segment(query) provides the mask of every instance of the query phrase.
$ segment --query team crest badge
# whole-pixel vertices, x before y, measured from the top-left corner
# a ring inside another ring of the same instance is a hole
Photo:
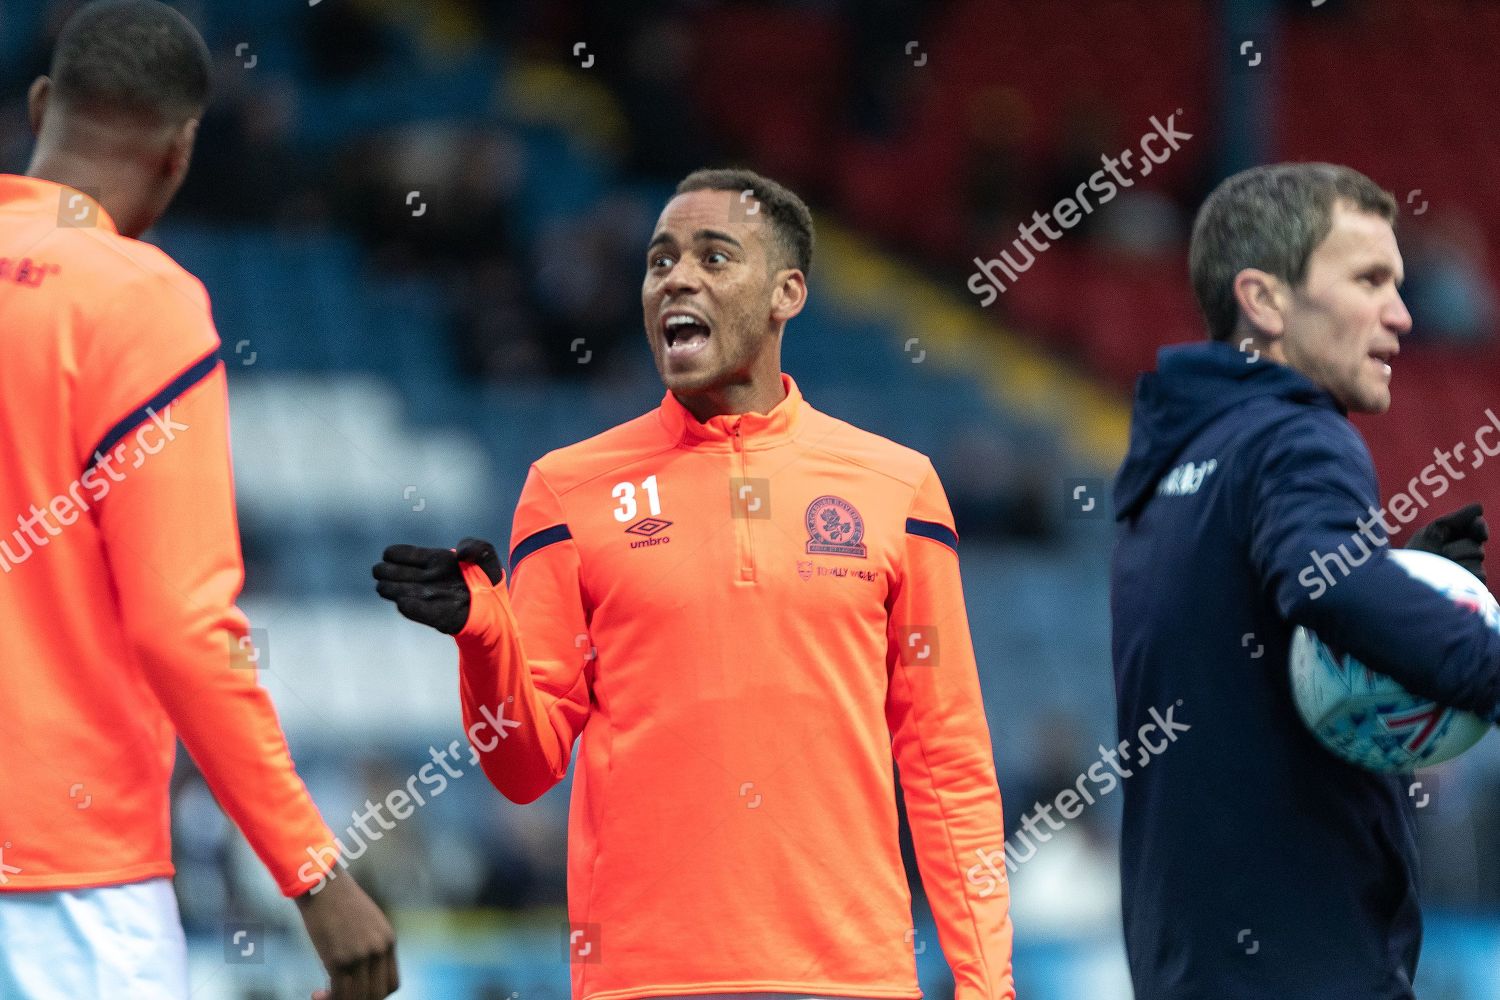
[[[813,500],[805,513],[805,526],[809,536],[806,548],[807,554],[824,554],[866,557],[866,547],[862,543],[864,528],[862,517],[851,503],[839,497],[826,495]]]

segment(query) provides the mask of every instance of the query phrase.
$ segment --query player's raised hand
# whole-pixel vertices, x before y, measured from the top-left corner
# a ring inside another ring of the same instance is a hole
[[[1483,546],[1488,537],[1488,530],[1481,503],[1473,503],[1428,524],[1415,534],[1406,547],[1438,554],[1457,562],[1474,575],[1483,583],[1488,583],[1483,567]]]
[[[306,893],[296,900],[308,934],[330,978],[330,986],[312,993],[312,1000],[381,1000],[396,991],[399,985],[394,932],[384,915],[347,872],[328,879],[316,893]]]
[[[398,611],[405,617],[450,635],[458,634],[467,622],[470,610],[470,594],[459,563],[475,563],[483,569],[493,585],[498,586],[503,579],[503,571],[498,554],[491,543],[476,538],[464,538],[455,549],[427,548],[402,544],[389,546],[384,552],[382,561],[373,567],[377,593],[396,604]]]

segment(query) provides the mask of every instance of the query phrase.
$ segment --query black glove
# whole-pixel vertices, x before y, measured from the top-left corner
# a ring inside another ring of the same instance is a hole
[[[503,570],[498,554],[490,542],[466,537],[453,549],[427,548],[402,544],[389,546],[383,553],[383,561],[373,566],[372,573],[378,582],[376,588],[379,595],[395,603],[400,613],[409,619],[432,627],[452,636],[462,630],[470,614],[470,594],[459,563],[476,563],[486,573],[492,585],[498,586],[503,579]]]
[[[1455,512],[1439,518],[1418,531],[1405,548],[1434,553],[1458,563],[1474,575],[1483,583],[1487,583],[1483,565],[1483,545],[1489,536],[1481,504],[1473,503]]]

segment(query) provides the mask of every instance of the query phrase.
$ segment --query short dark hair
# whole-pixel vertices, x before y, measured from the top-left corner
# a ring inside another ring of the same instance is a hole
[[[1252,168],[1226,178],[1206,199],[1195,220],[1189,250],[1191,282],[1211,340],[1231,340],[1238,325],[1239,309],[1233,286],[1235,275],[1249,267],[1269,272],[1296,287],[1305,279],[1309,258],[1330,232],[1335,203],[1343,201],[1362,212],[1378,215],[1394,225],[1398,208],[1394,197],[1365,175],[1348,167],[1325,163],[1285,163]]]
[[[211,56],[200,34],[182,13],[155,0],[96,0],[83,6],[66,21],[56,43],[49,73],[58,101],[85,114],[123,115],[176,124],[201,113],[211,94]]]
[[[781,262],[806,274],[810,271],[814,240],[814,231],[811,213],[801,198],[784,186],[751,170],[743,168],[698,169],[686,177],[677,185],[675,195],[701,190],[743,192],[749,190],[759,205],[759,209],[768,215],[774,227],[777,244],[782,252]]]

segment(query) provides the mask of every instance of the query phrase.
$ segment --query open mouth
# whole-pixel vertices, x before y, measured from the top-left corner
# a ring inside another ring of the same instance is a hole
[[[694,313],[677,310],[669,312],[663,317],[661,329],[662,338],[670,357],[686,356],[701,350],[708,342],[711,335],[711,327],[706,319]]]
[[[1369,357],[1382,366],[1385,377],[1390,378],[1392,371],[1391,362],[1399,351],[1397,348],[1385,348],[1387,349],[1373,350],[1369,352]]]

